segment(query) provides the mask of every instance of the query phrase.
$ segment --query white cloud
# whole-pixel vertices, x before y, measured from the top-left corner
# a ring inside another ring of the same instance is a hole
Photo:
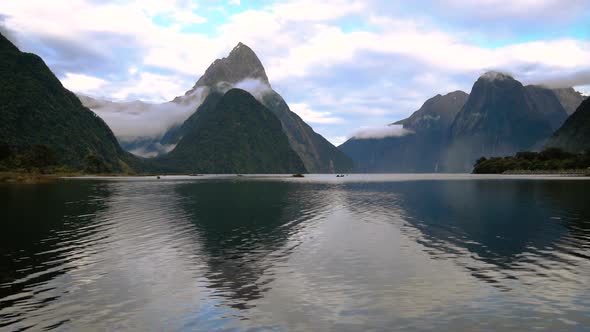
[[[336,124],[352,132],[351,125],[374,125],[370,121],[400,118],[407,115],[433,94],[469,88],[478,75],[489,69],[508,71],[525,82],[541,83],[550,79],[570,82],[574,75],[579,85],[590,85],[576,73],[590,70],[590,41],[563,37],[526,42],[502,43],[502,47],[485,47],[469,39],[471,31],[459,31],[452,26],[438,27],[436,20],[419,15],[405,16],[398,10],[408,2],[330,0],[319,3],[309,0],[291,0],[286,2],[268,3],[256,10],[248,10],[245,2],[240,3],[244,11],[227,17],[227,21],[216,25],[207,19],[204,1],[196,5],[191,1],[134,0],[102,3],[88,0],[57,0],[46,6],[34,0],[4,2],[0,9],[5,25],[23,38],[26,51],[46,50],[44,58],[52,68],[71,61],[68,50],[79,49],[90,54],[98,54],[105,63],[120,69],[103,75],[96,68],[100,63],[80,67],[79,71],[65,70],[59,74],[66,86],[72,90],[119,100],[144,99],[153,102],[170,100],[188,90],[214,59],[225,56],[239,40],[252,47],[262,60],[272,84],[288,100],[298,100],[290,107],[307,121],[318,124]],[[585,0],[573,0],[566,5],[557,0],[483,0],[470,2],[448,0],[441,2],[425,1],[423,7],[430,7],[445,25],[450,14],[467,18],[519,22],[535,15],[560,16],[559,20],[583,12]],[[189,33],[182,28],[200,23],[209,33]],[[172,19],[170,26],[161,26],[153,22],[161,15]],[[67,43],[68,48],[51,43],[46,40]],[[340,133],[329,131],[327,137],[337,137]]]
[[[67,73],[61,80],[62,85],[70,90],[88,94],[96,93],[98,91],[108,83],[108,82],[102,79],[82,74]]]
[[[342,144],[347,141],[347,137],[345,136],[336,136],[332,137],[327,137],[328,141],[334,145],[334,146],[338,146]]]
[[[271,88],[265,83],[257,79],[253,79],[247,78],[235,84],[233,87],[247,91],[252,95],[259,101],[262,102],[263,96],[267,93],[271,91]]]
[[[182,97],[179,102],[169,102],[157,104],[147,103],[137,101],[120,103],[97,100],[88,102],[83,96],[81,99],[86,106],[90,108],[102,118],[103,118],[118,138],[126,141],[130,141],[139,138],[160,137],[171,127],[182,123],[196,110],[205,99],[207,92],[205,88],[199,88],[190,96]],[[140,150],[137,154],[141,154]]]
[[[583,10],[588,1],[584,0],[569,0],[566,5],[562,0],[477,0],[473,1],[455,0],[445,0],[436,2],[439,7],[450,12],[469,13],[474,17],[511,18],[529,19],[534,18],[552,19],[566,17],[571,17],[575,15],[576,11]]]
[[[412,131],[405,129],[401,126],[397,125],[390,125],[388,126],[376,127],[362,128],[354,132],[350,137],[356,139],[377,139],[389,137],[399,137],[414,133]]]
[[[306,103],[291,103],[289,105],[290,109],[301,117],[305,122],[323,124],[333,124],[342,123],[344,119],[337,117],[333,116],[331,112],[320,112],[312,110]]]
[[[105,91],[112,100],[124,101],[137,98],[137,96],[145,96],[142,100],[149,102],[163,102],[171,100],[173,97],[181,95],[187,90],[187,86],[192,83],[176,76],[155,74],[147,72],[140,72],[137,76],[133,77],[127,82],[121,83],[116,86],[110,86]]]

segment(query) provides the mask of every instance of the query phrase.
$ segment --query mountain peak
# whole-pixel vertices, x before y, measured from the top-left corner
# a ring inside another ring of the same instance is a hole
[[[239,43],[234,47],[230,53],[230,55],[242,52],[249,52],[254,54],[254,56],[256,56],[252,49],[245,44],[241,42],[237,42]]]
[[[187,94],[199,87],[207,87],[216,89],[220,85],[233,85],[247,79],[259,80],[263,83],[270,85],[262,63],[252,49],[243,43],[239,42],[231,51],[228,56],[214,61],[207,69],[203,75],[196,84]]]
[[[490,81],[512,80],[514,80],[514,78],[510,75],[509,74],[497,71],[489,71],[480,76],[480,79],[484,79]]]

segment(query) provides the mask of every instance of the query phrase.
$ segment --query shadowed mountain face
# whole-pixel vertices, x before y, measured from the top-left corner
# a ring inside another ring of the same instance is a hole
[[[21,52],[8,40],[0,34],[0,116],[2,120],[0,124],[0,145],[4,145],[2,159],[12,158],[10,151],[14,154],[22,153],[27,154],[30,147],[43,145],[48,149],[47,153],[55,164],[68,166],[77,169],[84,169],[94,172],[107,172],[129,170],[130,165],[138,162],[135,158],[122,150],[112,132],[102,119],[84,106],[74,94],[63,87],[60,82],[46,65],[41,58],[33,54]]]
[[[442,171],[442,166],[446,157],[445,153],[448,143],[450,125],[469,96],[463,91],[456,91],[443,96],[438,95],[426,101],[418,111],[414,112],[409,118],[395,122],[414,133],[400,137],[389,137],[381,139],[350,139],[339,148],[353,159],[356,171],[363,172],[433,172]]]
[[[514,154],[515,152],[537,148],[551,135],[554,129],[560,125],[566,115],[554,94],[550,90],[537,87],[525,87],[518,81],[507,75],[494,72],[489,72],[480,77],[475,83],[469,98],[451,126],[450,135],[452,141],[448,156],[447,169],[454,172],[470,171],[476,159],[483,156],[497,156]]]
[[[471,170],[476,159],[483,156],[509,155],[522,150],[538,149],[553,132],[563,124],[567,115],[561,100],[572,101],[576,91],[567,89],[555,90],[538,86],[524,86],[510,76],[495,72],[489,72],[481,76],[474,85],[470,96],[460,90],[443,96],[438,95],[430,99],[417,111],[408,118],[394,123],[403,125],[404,129],[410,130],[413,134],[400,137],[391,137],[380,139],[350,139],[339,148],[352,158],[358,172],[467,172]],[[566,97],[560,98],[557,94],[561,92]]]
[[[446,135],[449,128],[458,113],[466,102],[469,95],[462,91],[456,91],[443,96],[439,95],[427,100],[420,109],[415,112],[409,117],[394,123],[403,125],[404,128],[419,133],[436,133]]]
[[[561,126],[567,118],[568,114],[556,94],[554,90],[539,86],[530,85],[525,87],[532,100],[534,107],[538,113],[540,113],[551,126],[554,131]]]
[[[291,148],[287,138],[282,129],[280,121],[270,111],[247,92],[239,89],[232,89],[222,96],[217,92],[211,93],[195,114],[187,121],[190,131],[187,130],[174,150],[167,155],[155,161],[163,170],[168,171],[207,173],[305,173],[305,168],[300,158]]]
[[[587,98],[569,118],[565,122],[562,127],[558,129],[555,133],[549,140],[547,144],[548,147],[557,147],[570,152],[575,152],[590,151],[590,98]]]
[[[299,155],[309,173],[329,173],[346,171],[352,169],[352,161],[324,138],[318,134],[296,114],[290,110],[288,106],[281,96],[271,88],[263,66],[254,52],[246,45],[239,43],[226,58],[215,60],[210,66],[192,89],[184,95],[193,95],[201,90],[208,94],[217,91],[223,93],[233,87],[243,88],[251,93],[279,119],[291,147]],[[181,137],[185,136],[187,131],[191,131],[197,118],[191,116],[181,128],[165,135],[161,142],[164,146],[178,143]]]

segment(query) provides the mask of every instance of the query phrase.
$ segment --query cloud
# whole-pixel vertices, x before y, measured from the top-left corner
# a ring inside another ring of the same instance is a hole
[[[326,137],[330,143],[331,143],[335,146],[339,146],[343,144],[343,143],[347,141],[347,137],[345,136],[336,136],[334,137]]]
[[[246,78],[231,87],[244,90],[248,92],[255,97],[258,101],[262,102],[264,95],[271,91],[271,87],[267,84],[258,79]]]
[[[125,102],[119,103],[93,99],[82,96],[80,98],[85,106],[87,106],[100,116],[109,126],[120,140],[127,141],[148,137],[155,138],[160,137],[170,128],[183,122],[192,114],[193,114],[203,101],[207,93],[207,88],[198,88],[192,95],[184,96],[176,102],[169,102],[157,104],[146,103],[141,101]]]
[[[301,117],[304,121],[309,123],[330,124],[335,124],[342,123],[344,120],[341,118],[333,116],[333,114],[329,112],[320,112],[312,110],[306,103],[290,103],[289,105],[290,109]]]
[[[89,94],[94,93],[100,90],[104,86],[108,83],[107,81],[94,77],[82,74],[66,73],[65,77],[61,78],[61,82],[63,86],[69,89],[75,89],[77,92]]]
[[[362,128],[353,133],[349,138],[356,139],[379,139],[389,137],[399,137],[411,134],[414,132],[406,129],[399,125],[388,125],[390,126],[376,127],[366,128]]]
[[[545,85],[552,88],[559,88],[566,87],[590,85],[590,69],[588,70],[566,72],[552,73],[546,77],[531,80],[531,83]]]
[[[155,0],[137,1],[56,0],[46,7],[33,0],[3,2],[0,11],[4,28],[23,50],[38,53],[61,79],[69,74],[84,75],[109,82],[91,93],[108,99],[129,101],[139,99],[155,103],[170,100],[188,90],[214,59],[225,56],[240,40],[253,48],[265,66],[273,87],[288,101],[294,101],[318,131],[327,137],[337,137],[359,126],[373,127],[406,117],[430,97],[458,89],[468,91],[479,75],[490,69],[506,70],[525,83],[588,85],[585,76],[590,69],[590,46],[585,28],[590,17],[586,0],[572,0],[566,5],[556,0],[484,0],[468,2],[455,0],[437,1],[329,0],[319,3],[308,0],[293,0],[256,4],[241,1],[240,6],[228,5],[220,12],[218,3],[184,1],[164,2]],[[67,86],[74,91],[88,91],[86,85],[72,81]]]
[[[158,156],[159,155],[168,153],[171,151],[175,148],[177,144],[167,144],[163,145],[159,143],[156,143],[152,146],[156,149],[154,150],[149,150],[145,148],[147,147],[142,147],[128,151],[135,155],[140,156],[146,158],[154,158]]]

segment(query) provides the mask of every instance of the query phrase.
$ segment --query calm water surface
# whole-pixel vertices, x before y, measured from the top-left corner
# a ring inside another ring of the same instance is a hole
[[[578,179],[415,175],[356,175],[337,180],[334,176],[309,176],[303,179],[282,178],[216,177],[146,179],[70,180],[49,185],[0,185],[0,331],[39,330],[75,331],[82,330],[196,331],[224,330],[331,331],[385,330],[488,331],[517,330],[590,331],[590,181]]]

